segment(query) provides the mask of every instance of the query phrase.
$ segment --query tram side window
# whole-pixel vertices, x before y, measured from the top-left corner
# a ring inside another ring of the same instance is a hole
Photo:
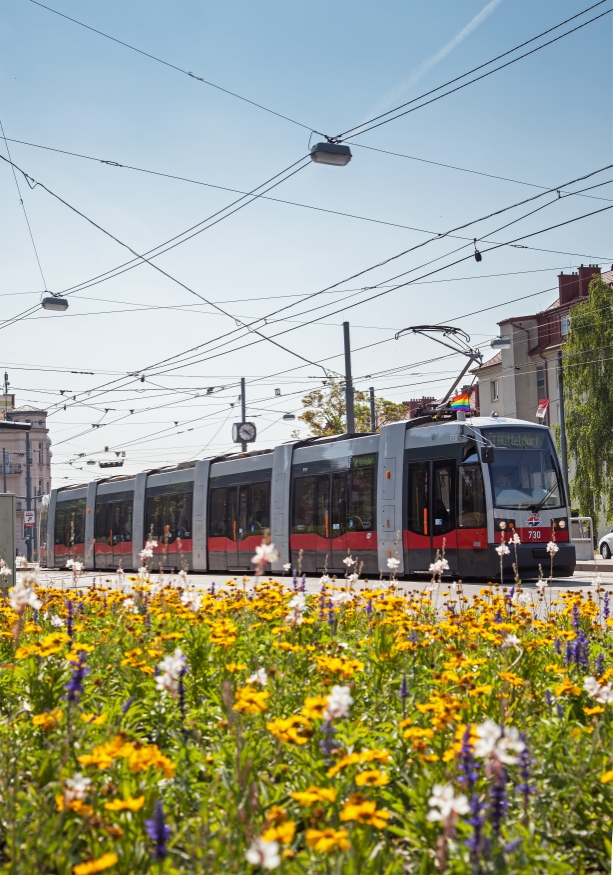
[[[411,463],[409,467],[408,488],[408,517],[407,524],[409,530],[417,534],[426,535],[430,534],[428,522],[428,475],[429,463]]]
[[[227,537],[227,489],[223,487],[221,488],[215,488],[211,490],[209,524],[209,537]]]
[[[266,529],[270,528],[270,482],[259,483],[251,484],[249,488],[249,506],[247,522],[247,527],[249,535],[263,535]]]
[[[161,495],[147,497],[146,506],[146,537],[161,542],[163,531],[163,506],[165,502],[166,496]]]
[[[334,538],[346,534],[347,530],[347,484],[346,471],[332,474],[332,489],[331,510],[332,526],[331,537]]]
[[[486,526],[486,513],[485,494],[481,466],[477,464],[462,465],[458,470],[459,515],[458,522],[460,528],[474,528]]]
[[[375,529],[375,468],[363,468],[361,469],[352,469],[348,473],[350,483],[348,517],[348,531],[371,531]]]
[[[108,512],[112,505],[107,503],[102,503],[97,505],[96,509],[95,524],[95,539],[96,543],[109,544],[111,527],[110,520],[108,520]]]
[[[132,538],[132,519],[133,501],[119,501],[114,503],[113,508],[113,523],[112,527],[113,539],[113,544],[131,542]]]
[[[56,509],[55,528],[55,534],[54,538],[55,544],[62,544],[67,547],[72,545],[83,544],[85,540],[85,521],[86,499],[84,498],[61,503]]]
[[[312,475],[307,477],[299,477],[294,480],[294,495],[292,529],[292,534],[303,534],[313,532],[314,522],[315,488],[315,479]]]

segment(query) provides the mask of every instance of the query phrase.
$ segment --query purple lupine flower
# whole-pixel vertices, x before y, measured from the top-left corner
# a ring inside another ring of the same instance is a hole
[[[403,703],[403,705],[408,697],[409,693],[408,688],[408,684],[406,676],[403,676],[400,688],[400,697]]]
[[[209,591],[211,595],[215,595],[215,582],[214,580],[211,584],[210,589]]]
[[[498,623],[502,622],[502,618],[500,609],[498,609],[493,619],[493,622],[497,624]]]
[[[148,834],[151,839],[155,844],[153,853],[157,860],[161,861],[166,857],[168,852],[166,846],[171,834],[171,830],[165,823],[164,814],[161,800],[157,799],[154,808],[153,818],[145,821],[145,827]]]
[[[499,835],[503,819],[508,807],[508,797],[506,789],[507,779],[507,773],[506,768],[502,766],[495,778],[491,791],[491,798],[490,815],[492,830],[495,836]]]
[[[548,688],[545,692],[545,699],[550,712],[551,708],[554,702],[554,698],[553,695],[549,689]]]
[[[508,842],[503,846],[503,850],[505,854],[509,854],[514,852],[520,847],[522,843],[522,839],[518,838],[519,839],[514,839]]]
[[[556,638],[556,639],[554,643],[554,650],[559,656],[562,652],[562,643],[560,637]]]
[[[89,674],[90,668],[86,665],[87,651],[79,651],[77,660],[72,662],[73,668],[73,672],[71,677],[66,685],[63,687],[67,691],[64,697],[70,703],[77,703],[83,691],[83,684],[85,677]]]
[[[574,642],[568,641],[566,643],[564,655],[564,663],[567,665],[574,661],[574,652],[575,654]]]
[[[298,590],[297,589],[297,570],[295,569],[294,568],[293,573],[292,586],[294,591]]]
[[[182,730],[184,737],[187,737],[188,733],[186,726],[186,705],[185,682],[184,678],[188,670],[188,666],[184,666],[179,672],[178,685],[178,697],[182,726]]]
[[[574,661],[580,668],[589,669],[589,660],[588,656],[589,650],[589,639],[585,632],[581,631],[577,635],[573,645],[573,651]]]
[[[67,609],[66,628],[66,632],[69,636],[71,640],[73,639],[74,629],[74,608],[73,603],[71,599],[67,599],[65,604]]]
[[[603,617],[605,620],[609,618],[610,613],[610,609],[609,604],[610,595],[609,591],[605,591],[603,599]]]
[[[475,789],[479,774],[479,765],[474,756],[471,741],[471,734],[470,727],[467,727],[463,735],[459,761],[459,776],[458,780],[469,797],[470,815],[465,821],[473,827],[473,836],[464,843],[472,852],[473,856],[472,863],[474,872],[480,872],[479,860],[481,844],[481,833],[484,821],[481,802]]]
[[[330,720],[324,722],[322,727],[323,739],[319,743],[319,745],[326,757],[330,757],[334,746],[333,743],[335,735],[337,731]]]
[[[521,781],[517,786],[516,790],[524,795],[524,814],[527,814],[527,810],[529,795],[535,792],[536,788],[530,784],[530,766],[537,761],[531,758],[525,734],[521,733],[520,738],[524,743],[524,747],[520,754],[519,759]]]
[[[320,597],[319,612],[319,619],[323,621],[324,619],[325,621],[325,597],[322,592]]]
[[[372,616],[373,610],[372,599],[369,599],[366,606],[366,612],[368,616],[369,620]]]
[[[301,584],[301,591],[304,592],[306,591],[306,573],[302,573]]]
[[[556,703],[556,712],[558,717],[560,718],[564,716],[564,708],[559,704],[561,703]]]
[[[601,651],[596,658],[594,665],[594,673],[597,678],[603,674],[604,666],[604,655]]]
[[[580,618],[579,609],[577,603],[574,603],[572,609],[571,624],[576,633],[579,631],[580,625]]]
[[[119,721],[120,726],[123,719],[135,700],[133,695],[126,700],[122,706],[121,713]]]
[[[329,598],[327,608],[328,606],[328,623],[330,627],[332,634],[334,634],[335,628],[335,622],[334,607],[333,602]]]

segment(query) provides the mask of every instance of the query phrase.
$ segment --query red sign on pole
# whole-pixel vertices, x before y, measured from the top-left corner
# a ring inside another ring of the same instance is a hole
[[[537,418],[543,422],[546,416],[548,408],[550,401],[549,399],[540,399],[536,414]]]
[[[24,513],[24,527],[35,527],[35,512],[26,510]]]

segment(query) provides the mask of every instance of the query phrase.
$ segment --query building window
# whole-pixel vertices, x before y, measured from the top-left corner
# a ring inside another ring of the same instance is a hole
[[[491,394],[491,401],[493,402],[499,400],[499,380],[494,380],[490,382]]]
[[[43,463],[43,444],[39,442],[38,449],[38,462],[41,466]]]
[[[545,366],[542,364],[538,364],[536,368],[537,390],[537,396],[539,401],[548,397],[547,395],[546,382],[546,377]]]
[[[565,338],[568,334],[570,325],[570,317],[567,315],[561,317],[560,324],[560,328],[561,336]]]

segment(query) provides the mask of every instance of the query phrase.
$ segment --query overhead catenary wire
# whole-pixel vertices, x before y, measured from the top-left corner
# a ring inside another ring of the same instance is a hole
[[[110,40],[180,73],[184,74],[194,80],[202,83],[269,113],[285,120],[304,129],[318,133],[313,127],[302,123],[290,117],[243,96],[231,90],[221,86],[152,54],[123,41],[39,2],[39,0],[29,0],[34,4]]]
[[[456,87],[442,94],[432,97],[427,101],[388,118],[383,118],[406,106],[410,105],[468,75],[498,60],[496,58],[448,82],[361,124],[347,130],[330,139],[335,142],[342,142],[354,138],[424,107],[483,79],[525,58],[556,42],[611,13],[613,9],[609,9],[586,21],[519,56]],[[568,22],[563,22],[498,57],[502,58]],[[600,1],[577,14],[573,19],[603,4],[605,0]]]

